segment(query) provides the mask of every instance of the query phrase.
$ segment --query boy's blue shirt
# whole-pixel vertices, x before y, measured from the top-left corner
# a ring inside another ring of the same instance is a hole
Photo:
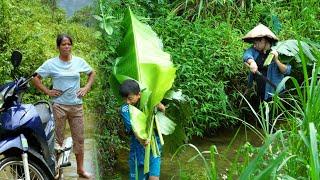
[[[144,148],[137,139],[133,133],[130,119],[129,106],[128,104],[123,104],[120,109],[120,114],[123,120],[125,127],[126,132],[131,134],[130,152],[129,157],[129,161],[135,161],[135,156],[137,159],[138,165],[143,165],[144,163],[144,155],[145,153]]]
[[[153,156],[151,152],[150,156],[149,173],[145,174],[143,173],[143,169],[145,152],[145,148],[143,147],[135,136],[133,132],[130,117],[129,105],[127,104],[123,104],[120,109],[120,114],[124,123],[126,132],[130,134],[131,134],[131,138],[130,149],[129,158],[130,176],[130,180],[135,180],[136,178],[137,173],[138,175],[138,179],[141,180],[148,179],[149,176],[160,176],[160,171],[161,161],[160,156]],[[160,153],[162,152],[162,147],[160,143],[160,139],[158,135],[156,133],[155,136],[158,146]],[[138,168],[138,172],[136,172],[136,168]]]
[[[127,133],[131,134],[130,150],[129,157],[129,161],[131,161],[135,162],[135,156],[137,159],[138,165],[143,165],[144,163],[144,153],[145,151],[143,145],[142,146],[136,137],[133,133],[132,127],[130,119],[129,104],[126,103],[122,105],[120,109],[120,114],[124,123],[125,129]],[[160,152],[162,151],[162,147],[160,143],[160,139],[158,135],[155,135],[156,140],[159,148]]]
[[[284,75],[286,75],[290,74],[291,70],[291,66],[290,64],[286,64],[287,66],[286,72],[285,73],[281,73],[277,65],[273,60],[270,65],[268,67],[267,74],[267,78],[277,86],[278,86],[284,77]],[[243,56],[243,60],[245,63],[249,59],[257,60],[260,53],[259,51],[252,47],[249,47],[245,52]],[[275,90],[273,88],[269,83],[266,83],[265,92],[265,96],[264,98],[265,100],[271,97]],[[253,83],[253,75],[250,71],[250,73],[248,77],[248,83],[249,87],[251,87]],[[282,91],[284,88],[283,86]]]

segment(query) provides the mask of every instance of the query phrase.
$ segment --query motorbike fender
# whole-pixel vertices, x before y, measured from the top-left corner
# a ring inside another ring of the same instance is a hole
[[[28,147],[25,141],[26,141],[26,139],[24,135],[22,133],[20,136],[12,137],[0,141],[0,154],[2,154],[7,151],[10,151],[10,149],[15,148],[17,148],[25,152],[31,153],[29,154],[33,156],[38,160],[38,163],[42,163],[40,164],[45,165],[41,167],[45,167],[48,172],[50,172],[50,176],[53,177],[54,177],[54,169],[50,169],[50,168],[46,163],[42,156],[37,152],[31,148]]]
[[[28,151],[28,146],[27,141],[24,135],[22,133],[20,136],[12,137],[6,138],[8,139],[2,139],[4,140],[0,141],[0,154],[1,154],[6,151],[12,148],[17,148],[22,150],[23,151]]]

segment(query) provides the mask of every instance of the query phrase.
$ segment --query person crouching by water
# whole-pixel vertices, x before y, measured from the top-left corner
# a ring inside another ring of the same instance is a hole
[[[291,70],[291,65],[282,63],[279,58],[278,52],[275,50],[271,51],[271,46],[279,40],[275,35],[270,29],[263,25],[259,24],[249,32],[242,38],[244,42],[252,43],[253,46],[249,48],[244,52],[243,56],[243,60],[246,65],[250,68],[250,73],[248,79],[249,88],[250,88],[255,80],[257,84],[256,92],[259,98],[259,102],[266,101],[270,101],[276,89],[275,89],[279,84],[284,77],[286,75],[290,74]],[[272,53],[274,56],[273,60],[269,66],[263,66],[264,63],[269,53]],[[268,83],[266,79],[271,80]],[[284,90],[284,87],[281,89]],[[264,76],[265,78],[261,77]]]
[[[84,116],[83,112],[82,99],[90,90],[95,78],[95,72],[90,65],[88,65],[86,61],[80,57],[74,56],[71,53],[73,42],[71,37],[66,34],[59,34],[56,40],[56,44],[59,51],[59,56],[54,57],[44,62],[36,71],[37,75],[33,80],[35,87],[51,97],[53,102],[53,111],[55,122],[55,134],[57,143],[62,146],[64,139],[65,124],[67,119],[70,127],[73,141],[73,148],[76,158],[78,176],[84,178],[90,178],[92,175],[85,171],[83,166],[84,156]],[[53,89],[49,89],[41,83],[42,78],[46,78],[48,77],[52,79]],[[80,73],[84,73],[88,75],[87,83],[84,87],[80,88]]]

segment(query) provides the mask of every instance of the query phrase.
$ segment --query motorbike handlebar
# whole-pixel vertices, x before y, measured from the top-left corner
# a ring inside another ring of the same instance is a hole
[[[31,75],[32,76],[22,82],[19,86],[19,87],[23,87],[24,86],[34,78],[37,74],[38,73],[35,73]]]

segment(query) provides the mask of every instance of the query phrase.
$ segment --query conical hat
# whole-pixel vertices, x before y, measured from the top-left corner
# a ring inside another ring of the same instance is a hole
[[[267,27],[264,25],[260,23],[245,35],[242,39],[243,40],[246,42],[252,42],[254,38],[266,37],[274,41],[278,41],[278,39],[274,33]]]

